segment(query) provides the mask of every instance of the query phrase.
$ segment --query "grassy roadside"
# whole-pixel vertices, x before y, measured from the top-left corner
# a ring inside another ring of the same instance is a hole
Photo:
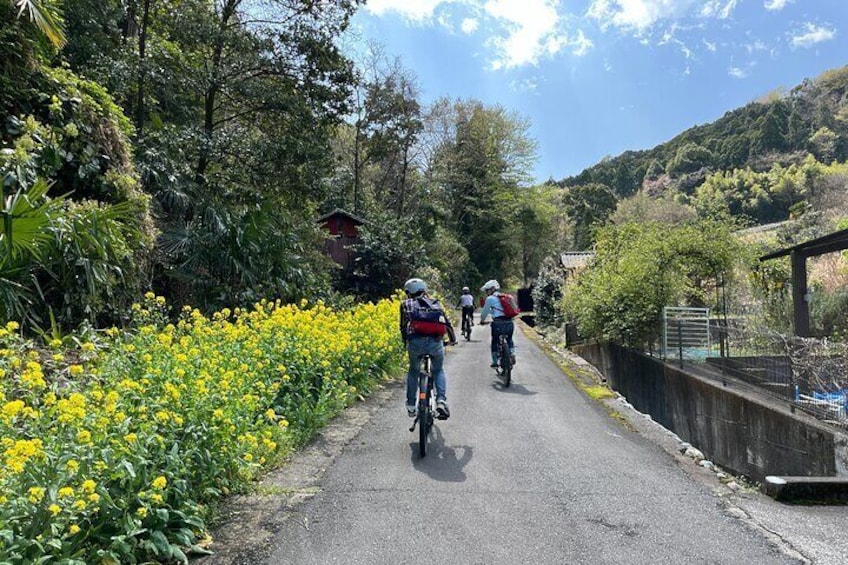
[[[582,368],[571,361],[551,340],[547,338],[536,329],[523,322],[518,322],[525,336],[535,343],[557,366],[572,382],[585,395],[603,407],[610,417],[630,431],[637,431],[621,413],[617,411],[610,401],[617,398],[617,394],[602,380],[602,376],[593,368]]]

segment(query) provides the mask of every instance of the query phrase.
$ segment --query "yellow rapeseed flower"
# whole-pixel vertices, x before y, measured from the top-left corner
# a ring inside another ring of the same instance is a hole
[[[66,486],[67,487],[63,487],[58,490],[58,494],[59,498],[73,497],[74,495],[74,490],[72,487]]]
[[[155,489],[159,490],[163,490],[167,485],[167,481],[166,477],[162,476],[158,476],[152,483],[152,485]]]
[[[93,493],[95,490],[97,485],[95,481],[90,479],[86,479],[82,484],[81,487],[84,493]]]
[[[28,491],[28,499],[30,503],[36,504],[41,501],[44,497],[46,489],[42,487],[31,487]]]
[[[61,512],[61,507],[55,504],[51,504],[48,508],[49,512],[50,511],[51,515],[55,517],[57,515]]]
[[[139,507],[136,511],[136,513],[139,517],[143,518],[147,516],[148,512],[147,508],[142,506],[143,507]]]
[[[76,524],[71,524],[69,527],[69,532],[71,535],[75,535],[79,532],[81,528]]]

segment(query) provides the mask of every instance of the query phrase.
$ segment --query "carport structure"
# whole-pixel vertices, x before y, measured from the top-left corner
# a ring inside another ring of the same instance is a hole
[[[848,228],[809,241],[762,256],[758,259],[764,261],[786,256],[790,256],[791,266],[793,309],[793,315],[795,335],[799,337],[810,337],[809,293],[807,283],[807,273],[806,262],[807,258],[848,249]]]

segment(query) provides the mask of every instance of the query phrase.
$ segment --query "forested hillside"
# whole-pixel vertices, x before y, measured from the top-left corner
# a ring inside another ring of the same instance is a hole
[[[775,92],[730,112],[714,122],[693,127],[653,149],[641,151],[628,151],[616,157],[606,159],[574,176],[561,180],[563,186],[596,183],[607,185],[619,198],[629,196],[638,191],[646,180],[654,180],[665,174],[678,181],[676,186],[684,191],[691,190],[698,181],[686,178],[688,174],[750,167],[755,170],[767,170],[774,163],[787,163],[797,159],[797,153],[811,153],[821,162],[842,161],[848,160],[848,66],[828,72],[814,79],[805,81],[788,92]]]
[[[759,224],[788,219],[792,215],[799,216],[805,208],[822,206],[844,177],[845,170],[833,164],[848,161],[848,67],[843,67],[804,82],[787,92],[775,92],[728,113],[713,123],[692,127],[669,141],[650,150],[628,151],[616,157],[606,159],[574,176],[562,180],[557,184],[567,189],[566,201],[579,212],[571,216],[575,224],[575,244],[583,246],[590,244],[589,228],[608,219],[620,201],[638,194],[691,206],[701,215],[728,214],[748,223]]]

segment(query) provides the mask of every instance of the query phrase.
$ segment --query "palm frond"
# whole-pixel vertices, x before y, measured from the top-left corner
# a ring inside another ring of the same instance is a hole
[[[0,266],[25,259],[38,260],[47,254],[52,245],[53,239],[50,228],[53,220],[63,203],[63,198],[49,199],[44,198],[49,185],[44,181],[40,180],[27,190],[21,189],[5,198],[0,211],[0,247],[3,251],[0,255]]]
[[[61,10],[56,6],[45,0],[12,0],[13,4],[18,8],[18,17],[26,13],[27,17],[41,30],[53,46],[58,49],[64,46],[66,42],[66,38],[63,27],[63,21]]]

